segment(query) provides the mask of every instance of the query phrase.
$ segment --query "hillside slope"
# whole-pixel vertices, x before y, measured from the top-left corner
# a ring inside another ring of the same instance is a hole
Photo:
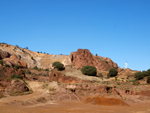
[[[28,68],[34,68],[32,67],[37,66],[39,68],[44,68],[42,69],[50,68],[52,67],[52,63],[56,61],[60,61],[61,62],[65,65],[72,65],[76,67],[77,68],[81,68],[86,65],[90,65],[94,66],[99,70],[107,71],[112,68],[118,68],[117,64],[113,62],[110,58],[105,57],[97,56],[92,55],[89,50],[85,49],[79,49],[75,52],[72,52],[69,56],[65,55],[53,55],[41,53],[34,52],[27,49],[24,49],[20,47],[6,44],[0,44],[0,50],[1,50],[6,53],[7,51],[8,53],[8,54],[17,56],[20,60],[26,62]],[[14,58],[18,59],[16,57],[12,57]],[[9,58],[8,60],[10,60]],[[10,59],[12,60],[14,59]],[[4,59],[5,61],[5,58]]]

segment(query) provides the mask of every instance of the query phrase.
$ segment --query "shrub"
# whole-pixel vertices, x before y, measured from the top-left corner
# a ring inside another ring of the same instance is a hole
[[[49,71],[49,69],[45,69],[45,71]]]
[[[83,66],[81,70],[82,74],[92,76],[96,76],[97,72],[97,69],[93,66]]]
[[[35,66],[32,68],[38,70],[38,68],[39,67]]]
[[[33,56],[32,55],[31,59],[34,60]]]
[[[134,74],[134,76],[136,80],[140,80],[147,76],[150,76],[150,69],[149,69],[146,71],[138,72]]]
[[[39,73],[41,71],[43,70],[40,68],[38,68]]]
[[[3,67],[3,62],[4,61],[0,60],[0,63]]]
[[[56,68],[61,71],[62,70],[64,70],[64,65],[60,62],[55,62],[51,65],[55,68]]]
[[[28,70],[27,69],[26,74],[31,74],[31,72],[32,71]]]
[[[12,74],[10,78],[12,79],[19,78],[17,79],[22,79],[24,78],[20,75],[13,74],[13,76]]]
[[[9,67],[11,66],[7,64],[6,63],[4,67]]]
[[[148,76],[147,78],[147,82],[149,85],[150,81],[150,76]]]
[[[150,69],[147,70],[147,75],[150,76]]]
[[[107,75],[108,78],[117,76],[118,72],[115,68],[111,68],[113,69],[110,69],[108,74]]]
[[[15,69],[19,69],[19,65],[17,63],[14,67]]]
[[[133,85],[139,85],[141,83],[138,81],[134,82],[133,81]]]
[[[145,71],[144,73],[142,72],[138,72],[134,74],[134,78],[137,80],[140,80],[144,78],[145,76]]]

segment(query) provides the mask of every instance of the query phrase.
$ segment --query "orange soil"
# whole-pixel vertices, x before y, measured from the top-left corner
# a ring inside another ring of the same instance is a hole
[[[121,100],[116,98],[109,98],[96,96],[94,97],[89,97],[84,100],[83,103],[90,103],[98,105],[105,105],[109,106],[116,105],[123,105],[127,106],[127,104]]]

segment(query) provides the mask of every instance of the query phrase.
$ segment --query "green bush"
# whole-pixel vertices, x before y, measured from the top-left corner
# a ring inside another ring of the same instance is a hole
[[[31,59],[34,60],[33,56],[32,55]]]
[[[32,68],[38,70],[38,68],[39,67],[35,66]]]
[[[108,74],[107,75],[108,78],[117,76],[118,72],[115,68],[111,68],[113,69],[110,69]]]
[[[13,79],[17,78],[18,79],[22,79],[24,78],[20,75],[13,74],[13,76],[12,74],[10,78]]]
[[[136,72],[134,75],[134,76],[136,80],[140,80],[147,76],[150,76],[150,69],[146,70],[148,71]]]
[[[9,67],[11,66],[7,64],[6,63],[4,67]]]
[[[81,70],[82,74],[92,76],[96,76],[97,72],[97,70],[94,66],[90,66],[86,65],[88,66],[83,66]]]
[[[14,67],[15,69],[19,69],[19,65],[17,63]]]
[[[3,67],[3,62],[4,61],[0,60],[0,63]]]
[[[150,69],[147,70],[147,75],[150,76]]]
[[[55,62],[51,65],[55,68],[56,68],[61,71],[62,70],[64,70],[64,65],[60,62]]]
[[[39,72],[43,70],[42,68],[38,68],[38,70]]]
[[[150,81],[150,76],[148,76],[147,78],[147,82],[149,85]]]
[[[26,74],[31,74],[31,72],[32,71],[28,70],[27,69]]]
[[[49,69],[45,69],[45,71],[49,71]]]

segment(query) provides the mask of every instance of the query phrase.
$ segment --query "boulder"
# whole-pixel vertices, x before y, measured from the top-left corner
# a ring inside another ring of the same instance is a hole
[[[7,58],[3,59],[4,63],[10,62],[13,66],[18,65],[21,67],[26,68],[27,67],[27,63],[24,61],[19,59],[16,55],[12,55],[12,56],[9,57],[11,58]]]
[[[10,57],[10,54],[8,52],[4,51],[3,52],[0,48],[0,59],[2,59]]]

